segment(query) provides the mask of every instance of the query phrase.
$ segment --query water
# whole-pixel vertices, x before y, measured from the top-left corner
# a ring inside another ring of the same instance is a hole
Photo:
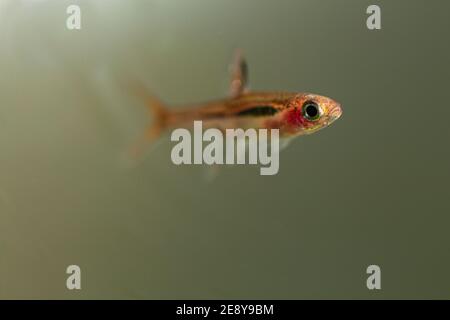
[[[449,129],[448,84],[449,72],[448,17],[449,3],[442,1],[377,1],[382,9],[382,30],[367,31],[365,10],[371,1],[241,1],[88,1],[0,1],[0,253],[0,298],[290,298],[448,298],[450,258],[449,249]],[[171,144],[167,137],[136,169],[125,168],[120,160],[124,151],[140,135],[150,120],[146,107],[122,85],[127,79],[140,78],[152,91],[173,107],[225,96],[228,85],[227,65],[235,48],[243,48],[249,64],[251,88],[259,90],[307,91],[330,96],[343,104],[344,115],[330,127],[314,135],[298,138],[281,154],[279,175],[261,177],[257,166],[224,167],[212,184],[205,181],[201,166],[174,166],[170,160]],[[71,32],[65,28],[66,7],[73,3],[81,4],[83,29]],[[375,263],[382,269],[382,291],[373,293],[366,288],[366,268]],[[67,265],[78,264],[82,271],[82,290],[76,292],[65,289]]]

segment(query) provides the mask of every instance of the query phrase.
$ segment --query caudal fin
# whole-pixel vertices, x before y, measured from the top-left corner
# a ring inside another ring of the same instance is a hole
[[[146,139],[151,142],[158,138],[163,130],[166,128],[167,120],[169,113],[164,104],[160,100],[153,96],[147,94],[144,98],[147,106],[152,115],[153,119],[153,123],[149,127],[146,133]]]
[[[160,100],[153,96],[148,93],[142,85],[135,85],[134,90],[137,94],[145,103],[147,107],[150,111],[152,115],[152,121],[153,121],[136,143],[132,146],[131,151],[132,157],[136,159],[140,157],[143,153],[147,145],[151,143],[156,141],[167,126],[167,121],[169,114],[169,112],[165,106]]]

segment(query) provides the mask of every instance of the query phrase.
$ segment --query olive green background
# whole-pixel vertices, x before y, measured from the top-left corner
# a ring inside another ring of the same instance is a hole
[[[167,0],[16,1],[0,0],[0,298],[83,299],[99,298],[150,299],[201,299],[418,298],[450,298],[449,121],[450,62],[448,1],[361,1],[353,0],[249,1]],[[225,166],[213,183],[204,180],[205,168],[198,166],[174,166],[169,158],[172,144],[166,135],[138,167],[127,168],[122,156],[151,120],[143,103],[123,85],[128,79],[138,79],[173,107],[225,96],[228,83],[227,67],[234,48],[243,48],[249,64],[252,90],[306,91],[329,96],[343,104],[343,118],[317,134],[298,138],[281,154],[279,175],[261,177],[257,166]],[[366,27],[366,7],[372,3],[382,6],[382,30],[370,32]],[[65,286],[67,265],[78,264],[82,271],[82,291],[68,291]],[[382,267],[382,290],[370,292],[366,287],[366,268],[373,263]],[[75,2],[82,9],[82,30],[66,30],[66,7]]]

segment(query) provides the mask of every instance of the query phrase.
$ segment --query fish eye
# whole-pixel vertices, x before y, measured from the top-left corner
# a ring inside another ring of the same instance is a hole
[[[308,101],[304,103],[302,108],[303,116],[308,120],[313,121],[318,120],[321,115],[321,111],[317,103],[316,103],[312,101]]]

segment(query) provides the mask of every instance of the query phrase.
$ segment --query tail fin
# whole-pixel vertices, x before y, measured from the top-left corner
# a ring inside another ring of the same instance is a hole
[[[167,124],[167,119],[170,113],[165,106],[160,100],[153,96],[147,93],[146,89],[141,85],[136,87],[138,88],[134,88],[139,97],[141,97],[145,102],[153,117],[153,122],[146,130],[142,136],[133,146],[131,150],[131,154],[135,159],[139,158],[142,154],[147,144],[153,142],[158,139],[162,131],[166,128]]]
[[[146,136],[148,140],[152,141],[158,138],[163,130],[166,128],[167,119],[169,113],[164,104],[158,99],[152,96],[148,95],[145,97],[147,106],[153,117],[153,123],[149,128]]]

